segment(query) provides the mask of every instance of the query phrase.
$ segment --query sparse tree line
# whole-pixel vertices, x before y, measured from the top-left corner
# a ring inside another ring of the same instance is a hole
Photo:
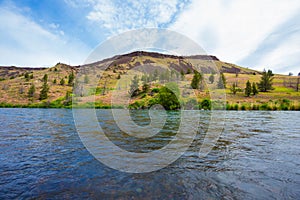
[[[262,74],[261,79],[259,83],[255,83],[255,82],[252,83],[248,80],[246,83],[246,85],[244,91],[245,95],[245,96],[250,97],[251,95],[255,96],[259,91],[262,92],[267,92],[274,89],[272,86],[273,84],[274,75],[271,70],[266,71],[265,69]],[[239,88],[237,84],[237,82],[236,82],[232,84],[230,88],[231,93],[235,95],[238,92],[242,92],[243,90],[243,89]]]
[[[42,79],[42,85],[41,89],[39,93],[39,97],[38,99],[42,101],[48,99],[48,98],[50,87],[48,83],[48,74],[45,74]],[[65,78],[67,78],[67,85],[69,86],[73,86],[75,77],[73,71],[66,77],[61,79],[59,84],[61,85],[65,85]],[[32,100],[33,100],[34,97],[36,93],[36,87],[34,83],[31,83],[27,93],[27,97]],[[66,94],[64,98],[66,100],[62,103],[66,106],[68,106],[71,104],[72,100],[71,95],[72,97],[72,93],[70,91],[66,91]],[[25,73],[26,74],[24,76],[27,82],[28,78],[31,79],[33,78],[33,74]],[[54,79],[52,83],[55,84],[57,84],[57,79]],[[57,71],[56,67],[54,70],[54,72],[56,68],[56,72]]]

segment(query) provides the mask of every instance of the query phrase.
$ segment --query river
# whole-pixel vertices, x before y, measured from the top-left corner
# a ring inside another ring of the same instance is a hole
[[[0,199],[35,199],[81,199],[85,198],[94,199],[234,199],[300,199],[300,112],[260,111],[226,111],[226,122],[220,137],[211,152],[205,157],[199,159],[198,154],[205,132],[209,123],[210,111],[201,111],[205,119],[200,121],[200,128],[194,141],[188,150],[178,160],[166,167],[157,171],[137,174],[121,172],[104,165],[92,156],[82,143],[74,125],[72,110],[64,109],[0,109]],[[115,128],[108,110],[96,110],[97,116],[102,120],[98,122],[104,129],[111,140],[117,145],[128,150],[137,152],[141,151],[146,152],[161,148],[168,143],[168,137],[172,138],[178,128],[179,111],[168,112],[167,129],[155,140],[138,140],[133,137],[128,137],[122,141],[122,134]],[[149,117],[146,111],[132,111],[131,116],[138,123],[148,123]]]

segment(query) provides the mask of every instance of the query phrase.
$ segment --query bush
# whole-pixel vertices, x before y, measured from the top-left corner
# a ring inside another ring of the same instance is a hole
[[[234,110],[238,110],[239,109],[239,105],[238,104],[234,104],[233,109]]]
[[[241,109],[242,110],[246,110],[246,105],[242,104]]]
[[[264,103],[260,105],[259,110],[272,110],[271,105],[270,107],[268,103]]]
[[[202,101],[200,105],[202,109],[211,110],[211,100],[207,99],[206,99],[202,100]]]
[[[159,103],[167,110],[175,110],[180,108],[181,106],[178,97],[175,93],[176,93],[180,90],[179,89],[177,85],[172,84],[172,85],[169,86],[169,88],[164,86],[164,87],[161,88],[158,95]],[[170,88],[172,89],[169,89]]]
[[[154,88],[150,91],[153,93],[159,93],[160,89],[158,88]]]

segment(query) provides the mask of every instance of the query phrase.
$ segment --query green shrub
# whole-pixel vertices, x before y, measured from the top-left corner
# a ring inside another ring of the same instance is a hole
[[[242,110],[246,110],[246,105],[242,104],[241,109]]]
[[[233,110],[238,110],[239,109],[239,105],[238,104],[234,104],[233,106]]]
[[[200,104],[200,106],[202,109],[211,110],[211,100],[209,99],[203,99]]]
[[[153,93],[159,93],[160,89],[158,88],[154,88],[150,91]]]

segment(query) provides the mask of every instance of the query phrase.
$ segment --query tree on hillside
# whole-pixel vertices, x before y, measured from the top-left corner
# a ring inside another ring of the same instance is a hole
[[[194,89],[199,89],[200,87],[200,82],[201,82],[203,77],[202,76],[198,71],[194,70],[194,75],[191,83],[191,87]]]
[[[71,105],[72,103],[72,93],[69,91],[67,91],[65,97],[64,105],[67,106]]]
[[[235,95],[238,91],[238,87],[237,87],[236,83],[233,83],[231,87],[230,86],[230,91],[233,92],[231,93]]]
[[[184,81],[185,74],[183,70],[181,69],[180,73],[181,75],[181,81]]]
[[[75,77],[73,71],[72,71],[70,75],[68,77],[68,85],[71,86],[73,85],[74,79]]]
[[[214,74],[212,73],[209,78],[210,83],[213,84],[214,82]]]
[[[28,92],[28,97],[31,98],[34,96],[35,92],[35,86],[36,85],[32,84],[29,89]]]
[[[49,87],[47,82],[48,80],[48,76],[46,73],[43,78],[43,83],[42,88],[40,92],[40,95],[39,99],[42,100],[47,99],[48,97]]]
[[[250,81],[248,80],[246,84],[245,93],[246,96],[249,97],[251,95],[252,89]]]
[[[29,77],[30,79],[29,74],[27,71],[24,76],[24,78],[27,80],[25,81],[29,81]]]
[[[139,92],[139,79],[137,75],[135,75],[131,83],[129,93],[131,96],[136,96]]]
[[[260,82],[258,83],[258,87],[261,92],[266,92],[273,89],[272,86],[273,82],[272,84],[274,74],[273,74],[271,70],[266,71],[264,68]]]
[[[297,83],[296,90],[298,93],[299,89],[300,77],[300,71],[298,74]]]
[[[253,82],[252,85],[252,91],[253,95],[254,95],[258,94],[258,90],[256,85],[257,84]]]
[[[65,83],[65,81],[63,77],[60,81],[60,85],[64,85]]]
[[[43,77],[42,81],[44,82],[44,83],[48,81],[48,75],[46,73]]]
[[[219,89],[223,89],[226,88],[226,79],[223,73],[221,73],[219,77],[218,83],[217,86]]]

